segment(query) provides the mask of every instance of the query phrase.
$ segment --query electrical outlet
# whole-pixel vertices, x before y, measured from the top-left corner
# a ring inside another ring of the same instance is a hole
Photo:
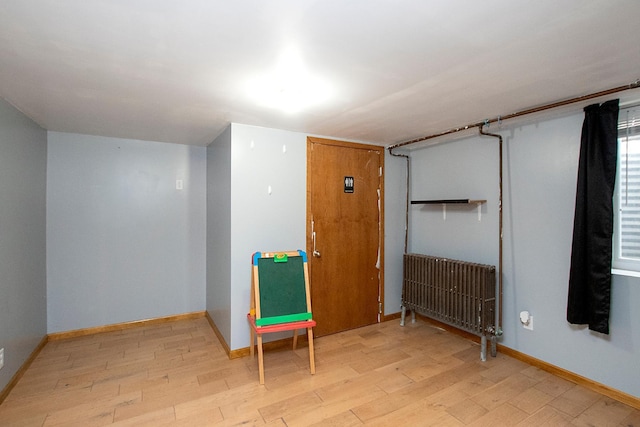
[[[2,369],[4,365],[4,348],[1,348],[0,351],[0,369]]]
[[[533,330],[533,315],[529,316],[529,319],[527,323],[523,325],[525,329],[532,330]]]

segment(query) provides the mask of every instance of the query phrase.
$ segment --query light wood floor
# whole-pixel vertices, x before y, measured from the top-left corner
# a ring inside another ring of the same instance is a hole
[[[378,426],[562,426],[640,426],[640,411],[504,355],[480,363],[478,345],[459,336],[441,330],[422,320],[401,328],[397,320],[321,338],[315,340],[317,373],[313,376],[308,373],[308,348],[275,350],[265,353],[265,387],[258,384],[257,359],[243,358],[229,361],[205,317],[57,341],[48,343],[0,407],[0,426],[96,426],[100,425],[161,426],[166,425],[199,426],[215,425],[300,426],[306,425],[343,426],[373,425]]]

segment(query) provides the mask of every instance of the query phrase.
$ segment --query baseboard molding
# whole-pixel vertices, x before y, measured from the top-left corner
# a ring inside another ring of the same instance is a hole
[[[634,396],[595,381],[531,356],[498,343],[497,350],[502,353],[553,374],[559,377],[584,387],[640,410],[640,398]],[[433,319],[417,314],[418,317],[426,322],[434,325],[451,333],[461,336],[477,343],[480,343],[480,337],[453,327]]]
[[[0,393],[0,404],[2,404],[6,398],[10,393],[32,363],[39,354],[44,347],[48,341],[48,337],[45,335],[40,341],[39,343],[22,365],[10,380]]]
[[[228,344],[219,330],[215,324],[215,323],[208,312],[205,312],[205,316],[214,333],[223,347],[227,355],[231,359],[236,358],[242,356],[236,356],[232,357],[232,353]]]
[[[401,318],[401,313],[399,312],[395,313],[394,313],[387,315],[383,315],[381,321],[382,322],[384,322]]]
[[[82,329],[49,334],[45,335],[30,355],[0,393],[0,404],[5,400],[20,379],[44,347],[50,341],[54,341],[83,336],[132,328],[147,325],[159,324],[174,321],[199,318],[205,316],[206,312],[195,312],[158,318],[148,319],[122,323]]]
[[[640,410],[640,398],[636,397],[577,374],[518,351],[498,343],[497,348],[499,352],[519,360],[555,375],[559,377],[584,387]]]
[[[207,311],[206,317],[210,325],[220,342],[230,360],[231,359],[246,357],[250,355],[250,347],[247,347],[231,350],[213,320]],[[263,350],[268,351],[293,346],[293,337],[287,338],[263,343]],[[298,345],[304,345],[308,342],[306,334],[298,336]]]
[[[101,326],[61,332],[48,334],[49,341],[53,341],[84,336],[107,332],[123,330],[143,326],[161,324],[175,321],[193,319],[204,317],[206,312],[202,311],[162,317],[126,322]]]

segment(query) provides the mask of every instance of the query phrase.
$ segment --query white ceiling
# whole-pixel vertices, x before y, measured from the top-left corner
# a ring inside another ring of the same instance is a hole
[[[627,0],[225,0],[0,0],[0,95],[47,130],[207,146],[231,122],[235,122],[388,145],[554,101],[631,83],[640,78],[640,0]],[[248,83],[273,70],[284,51],[297,51],[305,68],[330,85],[327,102],[297,113],[285,112],[258,104],[247,92]]]

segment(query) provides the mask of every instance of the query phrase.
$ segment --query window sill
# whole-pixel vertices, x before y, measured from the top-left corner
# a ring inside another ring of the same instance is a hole
[[[627,270],[623,269],[618,269],[614,268],[610,271],[612,275],[616,275],[634,277],[639,277],[640,279],[640,271]]]

